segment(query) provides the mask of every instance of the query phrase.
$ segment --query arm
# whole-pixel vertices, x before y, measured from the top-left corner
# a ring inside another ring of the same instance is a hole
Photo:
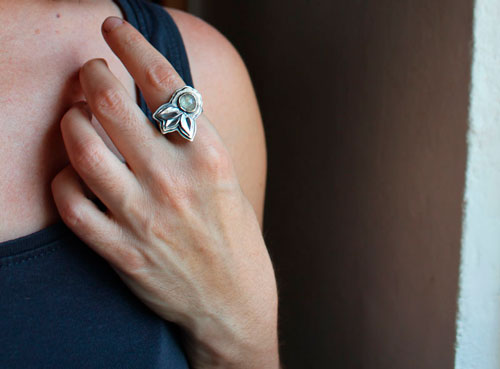
[[[243,61],[233,45],[217,30],[199,18],[179,10],[166,8],[176,23],[181,33],[187,52],[195,87],[201,92],[204,98],[206,112],[219,132],[233,159],[238,177],[244,193],[252,205],[262,228],[266,175],[266,153],[264,133],[261,116],[250,77]]]

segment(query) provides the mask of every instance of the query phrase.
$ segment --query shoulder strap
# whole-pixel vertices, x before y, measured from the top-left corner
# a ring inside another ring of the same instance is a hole
[[[194,88],[186,51],[181,35],[174,21],[167,11],[159,5],[143,0],[114,0],[121,8],[126,20],[141,32],[144,36],[161,54],[165,56],[187,85]],[[147,105],[141,92],[138,90],[141,109],[145,112],[149,119],[152,119],[152,114]]]

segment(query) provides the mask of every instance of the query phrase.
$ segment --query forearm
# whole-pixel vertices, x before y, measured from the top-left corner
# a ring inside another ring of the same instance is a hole
[[[194,368],[220,368],[243,369],[257,368],[261,369],[279,369],[278,311],[278,296],[275,277],[271,270],[261,274],[266,278],[252,279],[239,284],[240,286],[249,285],[240,291],[233,292],[231,296],[232,305],[228,303],[211,305],[218,307],[206,309],[208,305],[201,308],[188,319],[182,319],[178,322],[185,330],[185,346],[190,362]],[[247,289],[260,292],[260,299],[254,299],[244,293],[239,293]],[[269,269],[262,264],[263,270]]]

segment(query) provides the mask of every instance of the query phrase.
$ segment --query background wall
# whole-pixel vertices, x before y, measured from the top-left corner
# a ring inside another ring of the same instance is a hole
[[[167,6],[172,8],[176,8],[184,10],[186,10],[188,5],[188,0],[151,0],[151,1],[161,5],[163,6]]]
[[[452,368],[454,357],[456,302],[459,264],[469,96],[470,54],[472,27],[472,0],[342,0],[328,1],[310,0],[268,1],[190,0],[190,10],[216,26],[233,42],[244,58],[253,78],[266,126],[269,155],[269,171],[265,228],[265,236],[276,267],[280,287],[282,356],[286,368]]]
[[[470,125],[468,137],[469,147],[467,171],[466,200],[462,253],[456,364],[456,369],[500,369],[500,209],[500,148],[499,144],[500,132],[499,120],[500,76],[499,68],[500,52],[500,2],[493,0],[476,0],[474,30],[474,58],[473,62],[470,119]]]

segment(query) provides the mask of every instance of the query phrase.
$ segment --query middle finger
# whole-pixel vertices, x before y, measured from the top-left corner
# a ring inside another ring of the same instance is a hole
[[[105,62],[101,59],[93,59],[84,64],[80,71],[80,80],[85,97],[92,111],[114,144],[130,166],[132,170],[143,167],[145,163],[149,162],[157,153],[158,147],[158,142],[162,137],[159,131],[154,128],[142,111],[132,99],[123,85],[111,72]]]

